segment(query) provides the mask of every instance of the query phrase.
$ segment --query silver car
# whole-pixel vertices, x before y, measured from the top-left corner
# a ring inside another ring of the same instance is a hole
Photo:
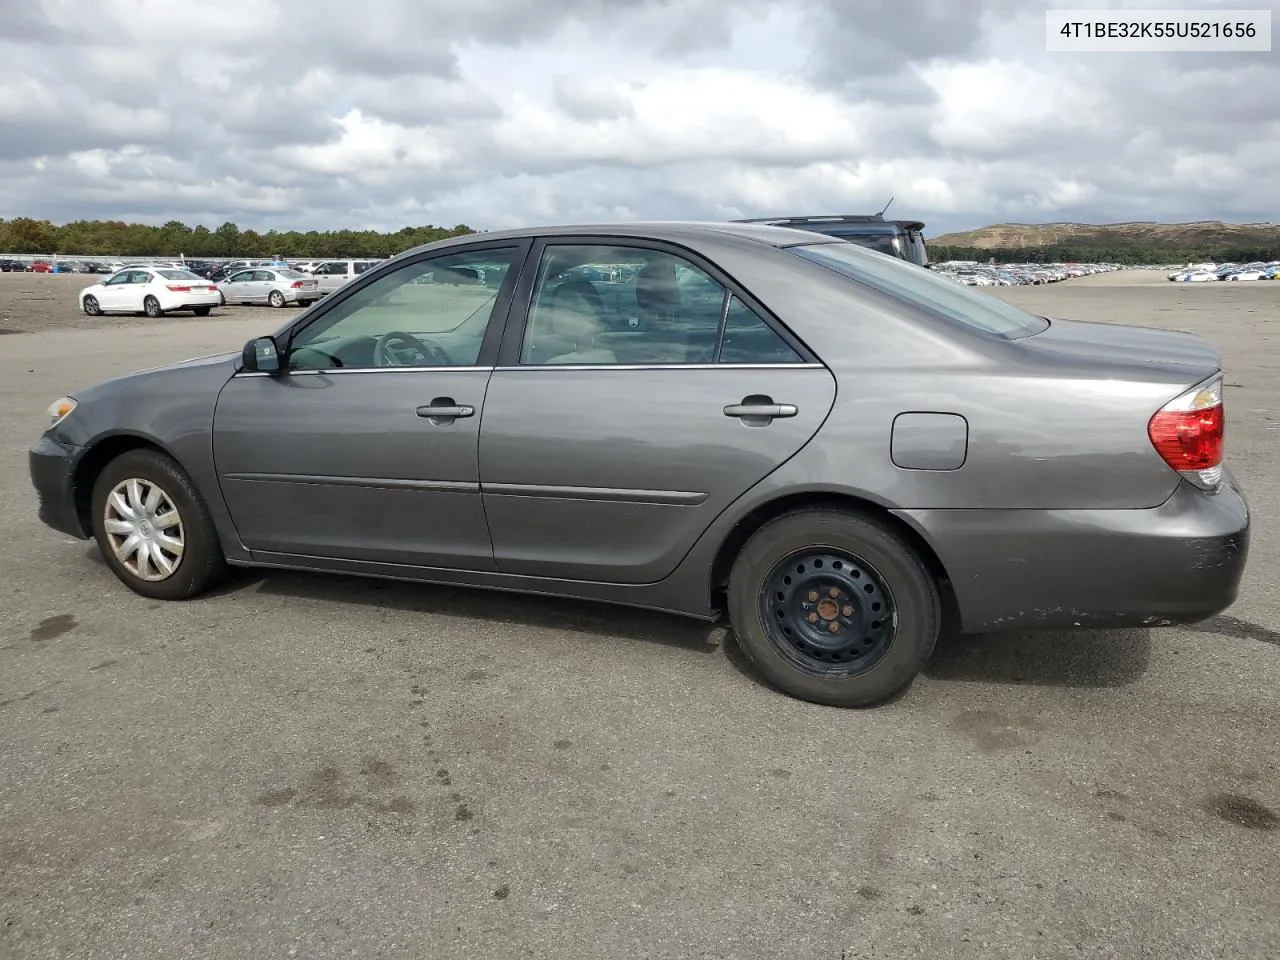
[[[878,703],[908,685],[929,657],[944,619],[964,630],[1177,623],[1211,617],[1234,602],[1249,550],[1249,509],[1223,459],[1223,375],[1216,350],[1192,334],[1033,316],[910,264],[816,233],[749,224],[629,224],[478,234],[421,247],[381,264],[290,323],[236,351],[114,380],[58,400],[29,460],[43,521],[60,532],[95,540],[119,580],[141,595],[177,601],[204,592],[236,565],[325,571],[566,596],[644,606],[711,620],[727,611],[739,645],[772,684],[799,698],[846,707]]]
[[[291,302],[305,307],[321,297],[316,279],[306,274],[289,268],[255,267],[235,273],[218,284],[224,303],[263,303],[279,308]]]

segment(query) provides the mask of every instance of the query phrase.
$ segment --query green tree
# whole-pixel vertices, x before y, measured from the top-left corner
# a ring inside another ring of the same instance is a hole
[[[4,223],[3,242],[0,246],[8,252],[23,254],[52,254],[57,252],[57,231],[49,221],[37,220],[26,218],[17,218]]]

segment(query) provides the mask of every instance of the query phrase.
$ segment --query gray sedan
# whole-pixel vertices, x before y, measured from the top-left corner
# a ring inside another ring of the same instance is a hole
[[[881,702],[909,684],[927,660],[944,621],[962,630],[1179,623],[1210,617],[1234,602],[1248,552],[1249,509],[1223,459],[1223,375],[1216,350],[1192,334],[1037,317],[891,257],[812,233],[750,224],[633,224],[479,234],[417,248],[378,266],[282,328],[230,352],[108,382],[57,401],[29,460],[43,521],[60,532],[96,540],[112,571],[143,596],[179,601],[211,588],[233,565],[325,571],[576,597],[660,609],[711,620],[727,611],[739,644],[765,678],[786,693],[821,703],[853,707]]]
[[[218,284],[224,303],[265,303],[277,308],[290,303],[306,306],[322,297],[316,278],[289,268],[256,267],[237,272]]]

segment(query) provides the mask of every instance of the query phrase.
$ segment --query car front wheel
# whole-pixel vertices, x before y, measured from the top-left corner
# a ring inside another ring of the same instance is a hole
[[[82,306],[83,312],[89,316],[102,316],[102,311],[100,305],[95,296],[89,295],[84,298]]]
[[[864,707],[879,704],[910,685],[930,657],[940,629],[941,603],[937,583],[912,546],[893,529],[866,515],[827,508],[791,512],[766,523],[749,539],[735,561],[728,587],[729,616],[740,647],[766,680],[787,694],[815,703],[843,707]]]
[[[227,570],[217,533],[203,498],[180,465],[163,453],[148,448],[125,452],[109,463],[96,480],[92,495],[93,525],[96,542],[106,562],[119,579],[134,592],[154,599],[183,600],[201,593],[221,580]]]

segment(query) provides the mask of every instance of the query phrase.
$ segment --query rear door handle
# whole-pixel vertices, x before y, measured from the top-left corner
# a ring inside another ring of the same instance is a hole
[[[475,415],[475,408],[469,405],[457,404],[452,397],[434,398],[429,405],[419,406],[416,410],[417,416],[428,419],[434,424],[448,423],[458,418],[466,418]]]
[[[786,418],[797,416],[798,408],[791,404],[736,404],[724,407],[724,415],[732,417],[740,418],[751,417]]]
[[[790,418],[798,415],[798,407],[792,404],[776,403],[768,396],[753,395],[744,398],[741,403],[724,406],[723,411],[725,416],[737,418],[749,425],[764,425],[776,418]]]

